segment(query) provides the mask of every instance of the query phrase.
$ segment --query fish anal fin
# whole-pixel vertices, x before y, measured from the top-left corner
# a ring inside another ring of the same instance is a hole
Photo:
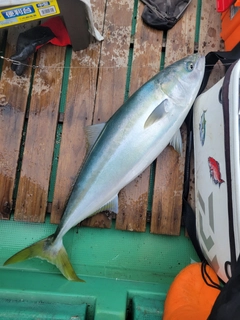
[[[108,211],[113,212],[117,214],[118,212],[118,195],[115,196],[108,202],[94,213],[94,214],[104,211]]]
[[[174,135],[171,140],[170,142],[170,146],[171,144],[175,150],[180,154],[182,153],[182,139],[180,129],[174,134]]]
[[[146,129],[147,128],[161,119],[168,113],[169,109],[169,103],[168,99],[165,99],[155,108],[146,121],[144,125],[144,129]]]

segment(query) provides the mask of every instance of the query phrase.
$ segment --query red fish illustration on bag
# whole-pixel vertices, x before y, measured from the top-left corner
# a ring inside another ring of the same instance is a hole
[[[210,172],[210,176],[215,184],[217,184],[220,186],[224,182],[225,182],[221,177],[220,167],[219,162],[214,159],[215,158],[210,157],[209,156],[208,161]]]

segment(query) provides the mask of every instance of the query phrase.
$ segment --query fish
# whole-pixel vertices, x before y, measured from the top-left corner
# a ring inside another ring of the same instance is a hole
[[[199,130],[201,145],[203,146],[205,141],[206,133],[206,121],[205,116],[206,110],[203,110],[203,113],[202,113],[199,125]]]
[[[143,85],[114,113],[106,123],[93,125],[86,128],[86,133],[89,145],[89,150],[82,165],[68,201],[61,220],[54,234],[29,246],[10,257],[3,265],[7,265],[36,257],[46,260],[55,265],[68,280],[75,281],[85,281],[78,277],[72,266],[63,244],[63,237],[70,229],[88,217],[105,210],[109,210],[118,213],[118,192],[145,170],[158,156],[169,143],[180,153],[182,149],[182,144],[180,128],[197,96],[205,71],[205,57],[197,53],[186,57],[166,67]]]
[[[224,182],[226,182],[221,178],[221,174],[219,162],[214,159],[215,158],[209,157],[208,158],[208,163],[210,172],[210,176],[215,184],[217,184],[220,186]]]

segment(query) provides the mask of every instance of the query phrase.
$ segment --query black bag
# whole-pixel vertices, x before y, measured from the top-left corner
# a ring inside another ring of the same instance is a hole
[[[141,0],[145,5],[142,15],[143,21],[148,25],[156,29],[166,31],[172,28],[181,17],[188,6],[192,0]]]

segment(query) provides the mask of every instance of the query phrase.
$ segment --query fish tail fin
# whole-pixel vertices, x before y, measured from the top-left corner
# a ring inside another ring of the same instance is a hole
[[[52,235],[39,241],[24,249],[18,252],[11,257],[5,261],[4,266],[15,263],[20,262],[32,258],[36,257],[47,261],[55,265],[68,280],[84,282],[84,280],[79,279],[74,270],[70,262],[69,258],[65,249],[63,245],[62,241],[57,243],[54,242],[56,236]]]

